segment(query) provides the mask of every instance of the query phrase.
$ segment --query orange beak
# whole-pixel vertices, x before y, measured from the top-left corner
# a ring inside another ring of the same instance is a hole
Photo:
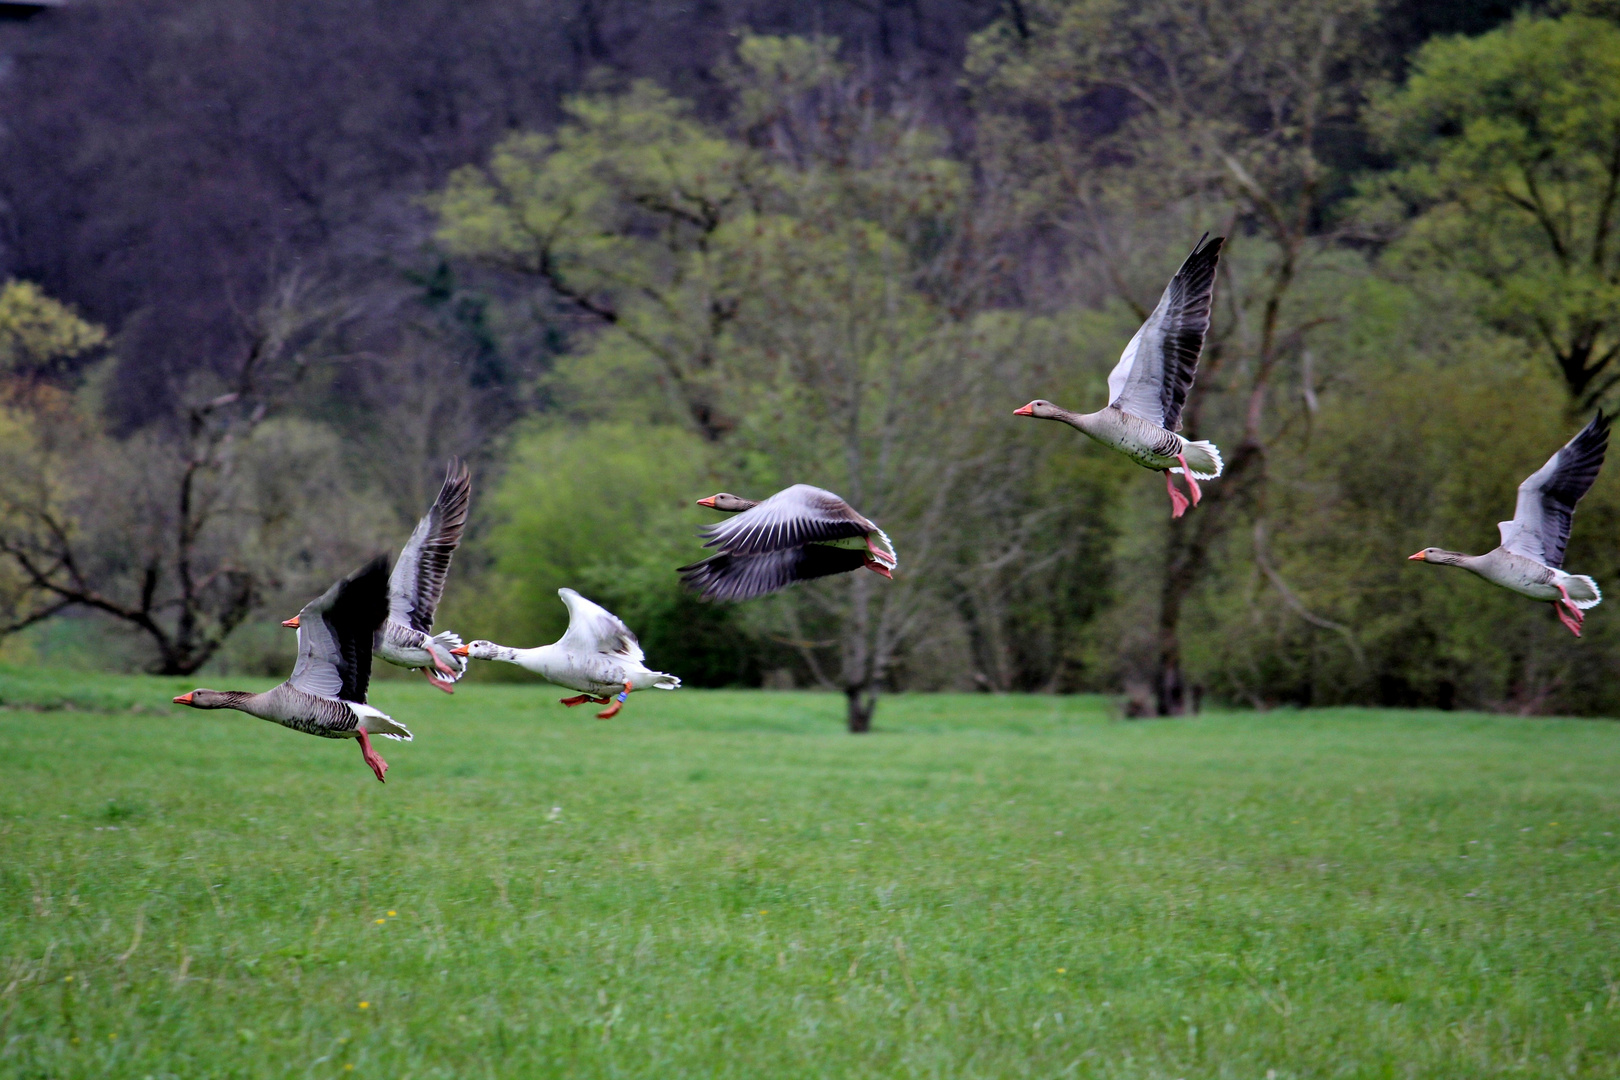
[[[1033,416],[1034,412],[1034,405],[1033,402],[1013,411],[1013,415],[1024,416]]]
[[[697,505],[698,505],[710,508],[714,508],[715,501],[715,497],[711,496],[703,499],[697,500]]]
[[[173,702],[177,704],[188,705],[192,704],[193,698],[193,692],[188,692],[186,694],[173,698]]]
[[[1408,561],[1426,561],[1425,555],[1425,551],[1420,551],[1408,557]]]
[[[462,645],[450,649],[451,655],[462,657],[467,657],[469,654],[468,646]]]
[[[297,615],[281,623],[284,627],[296,629],[300,627],[300,616]]]

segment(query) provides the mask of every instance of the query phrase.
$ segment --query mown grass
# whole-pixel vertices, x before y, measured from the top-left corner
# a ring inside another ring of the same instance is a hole
[[[1608,723],[1345,710],[1122,724],[1095,698],[924,696],[886,699],[873,737],[842,735],[839,700],[819,694],[638,693],[615,722],[558,707],[548,687],[465,685],[453,700],[411,683],[380,684],[373,700],[414,726],[415,743],[380,745],[393,767],[386,787],[372,780],[353,744],[313,740],[240,715],[167,708],[175,681],[0,675],[0,859],[0,1075],[22,1077],[1200,1077],[1613,1076],[1620,1074],[1619,829],[1620,728]]]

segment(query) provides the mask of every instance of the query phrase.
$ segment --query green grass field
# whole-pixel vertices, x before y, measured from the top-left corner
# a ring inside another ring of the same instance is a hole
[[[392,768],[386,787],[371,778],[354,743],[317,740],[236,714],[192,712],[166,703],[188,681],[7,673],[0,684],[0,1077],[1248,1077],[1620,1076],[1620,727],[1610,723],[1348,710],[1216,715],[1185,722],[1117,723],[1097,698],[918,696],[886,699],[872,737],[841,734],[841,700],[826,695],[688,691],[640,694],[610,723],[554,704],[561,693],[540,685],[465,685],[453,700],[412,682],[380,683],[372,700],[413,726],[414,744],[379,743]]]

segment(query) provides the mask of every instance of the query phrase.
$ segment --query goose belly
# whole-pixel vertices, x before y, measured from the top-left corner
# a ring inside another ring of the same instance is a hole
[[[1498,586],[1535,600],[1550,601],[1559,599],[1562,595],[1556,585],[1558,572],[1531,559],[1497,549],[1479,560],[1478,565],[1469,568],[1480,577]]]
[[[631,677],[623,664],[604,657],[580,660],[565,667],[544,672],[545,677],[552,683],[581,692],[602,696],[623,690],[625,681]]]
[[[1183,439],[1178,435],[1140,418],[1111,407],[1097,414],[1097,421],[1084,430],[1093,439],[1122,453],[1138,464],[1151,470],[1160,471],[1179,464],[1175,455],[1183,452]]]
[[[407,668],[422,668],[433,664],[433,657],[425,647],[429,637],[416,629],[389,620],[379,634],[374,649],[375,655],[392,664]]]

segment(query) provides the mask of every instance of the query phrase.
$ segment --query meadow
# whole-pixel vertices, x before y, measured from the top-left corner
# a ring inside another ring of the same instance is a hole
[[[842,734],[841,699],[816,693],[694,692],[636,694],[616,721],[561,708],[547,686],[465,683],[453,699],[399,679],[376,685],[372,700],[413,726],[416,742],[378,744],[393,769],[379,786],[352,743],[316,740],[232,713],[199,713],[167,704],[191,680],[0,672],[0,1077],[1045,1077],[1192,1078],[1606,1076],[1620,1075],[1620,787],[1620,727],[1607,722],[1368,710],[1212,714],[1190,721],[1120,722],[1097,697],[900,696],[882,702],[873,736]]]

